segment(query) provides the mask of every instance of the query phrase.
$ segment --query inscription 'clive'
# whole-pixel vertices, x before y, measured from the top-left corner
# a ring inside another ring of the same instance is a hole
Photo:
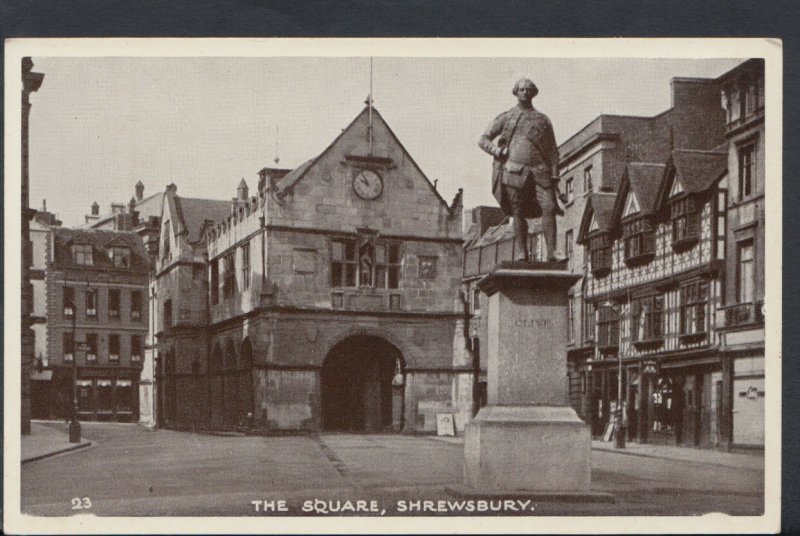
[[[527,327],[546,328],[550,326],[550,319],[518,319],[514,321],[514,327]]]

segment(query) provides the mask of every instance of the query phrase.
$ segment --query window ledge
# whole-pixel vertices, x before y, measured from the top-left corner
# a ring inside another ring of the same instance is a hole
[[[654,252],[650,253],[647,253],[635,256],[636,257],[626,257],[625,263],[630,266],[635,266],[645,264],[651,261],[655,257],[655,253]]]
[[[699,333],[683,334],[679,335],[679,339],[681,343],[687,344],[700,342],[707,339],[709,333],[705,332],[697,332]]]
[[[677,252],[681,252],[686,251],[694,247],[699,241],[699,236],[691,236],[680,240],[672,241],[672,249]]]
[[[660,339],[655,339],[639,341],[636,341],[632,343],[634,347],[638,350],[645,350],[657,348],[663,345],[663,338],[658,338]]]
[[[611,267],[603,267],[601,268],[593,269],[592,272],[593,276],[600,278],[604,277],[610,273],[611,271]]]

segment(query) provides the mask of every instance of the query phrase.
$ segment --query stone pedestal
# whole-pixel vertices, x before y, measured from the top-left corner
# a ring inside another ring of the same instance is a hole
[[[555,263],[501,263],[477,284],[489,298],[483,313],[488,315],[487,367],[488,403],[465,429],[464,478],[466,488],[485,495],[514,493],[556,496],[590,494],[591,472],[590,462],[591,444],[590,429],[568,404],[566,348],[568,313],[568,290],[579,278]]]

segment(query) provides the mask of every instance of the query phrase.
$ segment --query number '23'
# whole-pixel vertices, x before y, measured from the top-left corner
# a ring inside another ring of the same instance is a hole
[[[93,506],[89,497],[84,497],[80,498],[76,497],[71,499],[71,506],[73,510],[89,509]]]

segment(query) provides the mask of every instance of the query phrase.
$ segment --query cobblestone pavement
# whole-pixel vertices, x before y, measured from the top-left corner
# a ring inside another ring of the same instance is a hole
[[[461,482],[462,445],[425,436],[328,434],[316,436],[264,437],[224,437],[166,430],[148,431],[138,426],[84,423],[83,435],[93,443],[88,448],[22,465],[22,512],[45,516],[85,513],[71,509],[71,499],[88,497],[95,515],[159,516],[164,515],[260,515],[252,501],[285,500],[288,511],[274,515],[304,515],[302,508],[305,501],[376,500],[386,515],[398,514],[399,501],[453,500],[445,488]],[[735,467],[688,460],[667,460],[594,449],[592,453],[593,490],[613,493],[614,503],[539,502],[524,515],[687,515],[714,512],[755,516],[763,511],[763,468],[752,464]],[[58,428],[66,425],[51,422],[48,426]],[[430,511],[425,515],[445,515]]]

